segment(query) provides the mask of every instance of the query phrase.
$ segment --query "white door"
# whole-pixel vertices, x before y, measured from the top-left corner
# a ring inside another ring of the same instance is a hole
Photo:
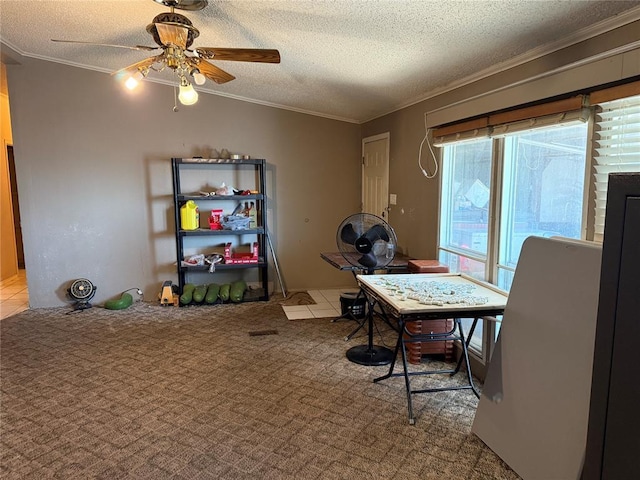
[[[389,133],[385,133],[363,139],[362,196],[362,211],[365,213],[370,213],[383,218],[388,222],[389,183]]]

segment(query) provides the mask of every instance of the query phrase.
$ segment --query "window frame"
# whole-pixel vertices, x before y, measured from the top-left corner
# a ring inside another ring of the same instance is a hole
[[[440,195],[438,206],[439,217],[437,232],[437,258],[441,258],[441,253],[452,254],[484,263],[484,281],[498,287],[499,273],[500,269],[509,269],[508,265],[499,265],[501,243],[503,234],[502,229],[503,197],[505,193],[506,148],[507,142],[504,134],[491,139],[490,192],[488,203],[487,230],[487,250],[485,256],[475,255],[473,250],[459,249],[448,244],[443,247],[442,210],[443,206],[451,204],[451,191],[446,187],[445,182],[452,184],[454,171],[444,163],[454,160],[444,155],[449,155],[444,148],[439,149],[439,158],[441,166]],[[498,326],[497,322],[481,319],[482,339],[479,343],[473,341],[468,347],[475,374],[483,376],[494,349]],[[582,208],[580,231],[580,239],[586,239],[589,204],[588,200],[588,189],[592,166],[591,153],[592,111],[587,115],[582,114],[587,123],[584,158]],[[528,129],[522,129],[522,133],[548,127],[546,124]],[[558,124],[569,126],[575,123],[575,119],[569,119]],[[446,216],[451,221],[450,211]],[[448,142],[450,146],[459,142]]]
[[[634,96],[640,95],[640,80],[627,79],[616,85],[597,86],[578,95],[568,94],[559,100],[542,101],[535,104],[515,106],[511,109],[460,120],[443,126],[434,126],[427,131],[431,134],[431,145],[438,147],[438,142],[449,142],[476,139],[490,134],[494,126],[501,123],[533,121],[550,114],[558,114],[563,115],[579,107],[583,113],[588,113],[584,120],[588,123],[584,179],[581,233],[581,238],[590,241],[603,242],[595,232],[595,203],[596,189],[594,173],[595,167],[596,110],[599,104]],[[503,163],[497,160],[504,156],[504,143],[494,139],[492,153],[492,162],[491,191],[489,202],[489,224],[488,234],[494,239],[499,237],[502,202],[501,179],[503,175]],[[470,360],[474,373],[483,378],[495,344],[497,322],[482,320],[483,337],[481,351],[470,347]],[[499,242],[493,241],[488,245],[485,263],[485,279],[495,285],[498,279],[497,263],[499,250]],[[441,251],[456,255],[461,255],[476,261],[483,261],[481,257],[475,257],[468,252],[441,246],[441,234],[440,217],[443,189],[442,174],[439,183],[438,222],[436,246],[438,259]],[[436,155],[442,166],[443,158],[442,149],[438,149]]]

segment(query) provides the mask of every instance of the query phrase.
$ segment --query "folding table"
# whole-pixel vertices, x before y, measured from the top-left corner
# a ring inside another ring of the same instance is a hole
[[[471,389],[478,398],[479,394],[474,384],[469,364],[468,349],[469,342],[479,318],[486,317],[493,317],[503,314],[508,295],[494,286],[477,280],[464,274],[441,274],[356,275],[357,281],[367,296],[378,303],[385,312],[396,319],[398,323],[398,336],[392,361],[387,374],[374,379],[374,383],[393,377],[404,376],[407,399],[409,424],[415,424],[411,398],[413,394],[451,390]],[[427,371],[408,371],[406,344],[413,342],[443,341],[444,340],[459,340],[463,351],[454,369]],[[413,389],[411,385],[411,376],[449,373],[450,377],[459,372],[463,359],[465,362],[468,385],[453,385],[435,388]],[[454,325],[452,331],[440,333],[412,333],[405,327],[409,321],[454,318]],[[449,303],[427,304],[429,296],[427,290],[436,288],[449,295]],[[465,337],[461,322],[461,318],[474,318],[469,335]],[[393,373],[398,352],[400,350],[403,367],[403,373]]]

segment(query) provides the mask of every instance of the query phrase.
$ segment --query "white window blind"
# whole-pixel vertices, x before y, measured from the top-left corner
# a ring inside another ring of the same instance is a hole
[[[640,95],[638,95],[600,104],[596,116],[593,144],[595,195],[595,216],[594,231],[596,240],[601,240],[604,232],[608,178],[609,173],[626,172],[640,172]]]

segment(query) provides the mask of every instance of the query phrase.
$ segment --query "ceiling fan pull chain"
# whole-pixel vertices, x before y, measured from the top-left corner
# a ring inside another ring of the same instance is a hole
[[[177,86],[174,85],[174,101],[173,112],[176,113],[180,110],[179,109],[177,103]]]

